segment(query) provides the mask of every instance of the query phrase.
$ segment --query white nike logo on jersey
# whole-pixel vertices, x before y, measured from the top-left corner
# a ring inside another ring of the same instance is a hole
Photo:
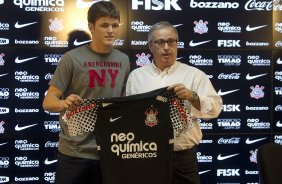
[[[277,64],[282,64],[282,61],[279,57],[277,60]]]
[[[267,75],[267,73],[263,74],[262,74],[250,76],[251,75],[247,74],[246,79],[248,80],[252,80],[256,78],[261,77],[265,75]]]
[[[8,75],[8,73],[4,74],[0,74],[0,77],[2,77],[6,75]]]
[[[268,26],[266,25],[258,26],[254,27],[250,27],[249,24],[246,28],[247,31],[252,31]]]
[[[25,129],[27,129],[36,125],[38,124],[33,124],[25,126],[20,127],[18,124],[15,126],[15,130],[17,131],[21,131]]]
[[[121,115],[120,117],[114,118],[111,117],[110,120],[110,122],[114,122],[119,119],[123,117]]]
[[[77,41],[77,38],[74,42],[74,45],[77,46],[90,42],[92,41],[90,40],[78,42],[80,41]]]
[[[56,160],[58,159],[54,160],[49,161],[47,157],[44,162],[45,165],[49,165],[54,163],[58,161]]]
[[[34,59],[38,57],[34,57],[23,59],[19,59],[18,56],[15,60],[15,63],[21,63]]]
[[[234,154],[225,156],[221,156],[221,154],[218,155],[217,160],[223,160],[236,156],[240,154],[238,153],[236,154]]]
[[[91,6],[91,5],[100,1],[103,1],[101,0],[94,0],[90,2],[86,2],[82,0],[77,0],[76,2],[76,6],[79,8],[87,8]]]
[[[262,138],[251,140],[248,138],[246,140],[246,144],[252,144],[258,142],[262,140],[267,139],[266,137],[264,138]]]
[[[193,47],[196,46],[201,45],[208,42],[213,41],[211,40],[210,40],[199,42],[194,43],[192,39],[189,44],[189,46]]]
[[[218,95],[221,96],[229,94],[237,91],[241,89],[237,89],[223,92],[222,93],[221,89],[218,91]]]
[[[21,28],[26,27],[33,24],[37,23],[38,22],[33,22],[22,24],[20,24],[17,22],[16,21],[15,28]]]
[[[282,127],[282,122],[281,124],[279,120],[276,124],[277,127]]]

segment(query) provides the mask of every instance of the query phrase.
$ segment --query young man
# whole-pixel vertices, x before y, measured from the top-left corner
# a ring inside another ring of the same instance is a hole
[[[129,60],[128,56],[113,48],[113,44],[118,34],[120,19],[120,14],[117,8],[111,2],[105,1],[100,1],[92,5],[88,11],[88,26],[92,37],[92,41],[89,45],[85,45],[65,53],[61,59],[50,82],[48,92],[43,101],[43,108],[48,111],[55,112],[60,112],[60,121],[61,131],[59,137],[59,153],[55,180],[57,184],[81,183],[94,184],[102,184],[102,180],[99,159],[97,152],[96,141],[94,136],[91,132],[83,135],[74,137],[69,135],[66,123],[62,120],[62,116],[66,110],[71,110],[82,103],[82,99],[89,99],[101,97],[115,97],[122,96],[125,91],[125,85],[130,69]]]
[[[185,100],[192,117],[192,123],[187,131],[175,138],[174,142],[173,165],[173,184],[200,184],[200,178],[198,172],[198,165],[196,153],[196,147],[202,138],[202,133],[198,122],[198,118],[208,119],[215,118],[220,114],[222,107],[222,99],[216,92],[206,74],[198,69],[176,61],[177,53],[178,34],[174,26],[167,22],[158,22],[152,26],[148,34],[148,40],[149,48],[153,55],[153,61],[152,63],[132,71],[128,79],[126,89],[126,94],[130,95],[147,92],[162,87],[169,86],[168,90],[174,90],[178,97]]]

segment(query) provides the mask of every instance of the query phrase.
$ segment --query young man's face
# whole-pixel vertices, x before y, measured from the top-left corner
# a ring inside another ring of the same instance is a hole
[[[90,23],[89,24],[89,29],[91,33],[92,37],[93,44],[97,47],[112,47],[115,40],[117,36],[119,28],[119,21],[120,20],[109,17],[101,17],[94,23],[96,24]]]

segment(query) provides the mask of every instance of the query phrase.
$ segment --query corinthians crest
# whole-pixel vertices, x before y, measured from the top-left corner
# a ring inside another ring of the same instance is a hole
[[[250,93],[251,98],[260,99],[258,98],[263,98],[264,96],[264,91],[263,93],[264,86],[261,86],[261,87],[258,85],[254,86],[256,87],[251,86],[250,88],[252,91]]]
[[[145,125],[148,126],[152,127],[157,125],[158,121],[157,117],[156,116],[158,113],[158,111],[152,106],[147,109],[146,110],[145,115],[147,116],[145,120]]]

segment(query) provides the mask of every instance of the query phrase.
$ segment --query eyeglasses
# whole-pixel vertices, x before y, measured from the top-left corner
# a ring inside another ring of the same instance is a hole
[[[163,46],[164,48],[165,44],[166,42],[168,46],[175,46],[177,44],[177,40],[175,39],[170,39],[166,40],[158,39],[160,40],[152,41],[155,45],[156,45],[162,48]]]

